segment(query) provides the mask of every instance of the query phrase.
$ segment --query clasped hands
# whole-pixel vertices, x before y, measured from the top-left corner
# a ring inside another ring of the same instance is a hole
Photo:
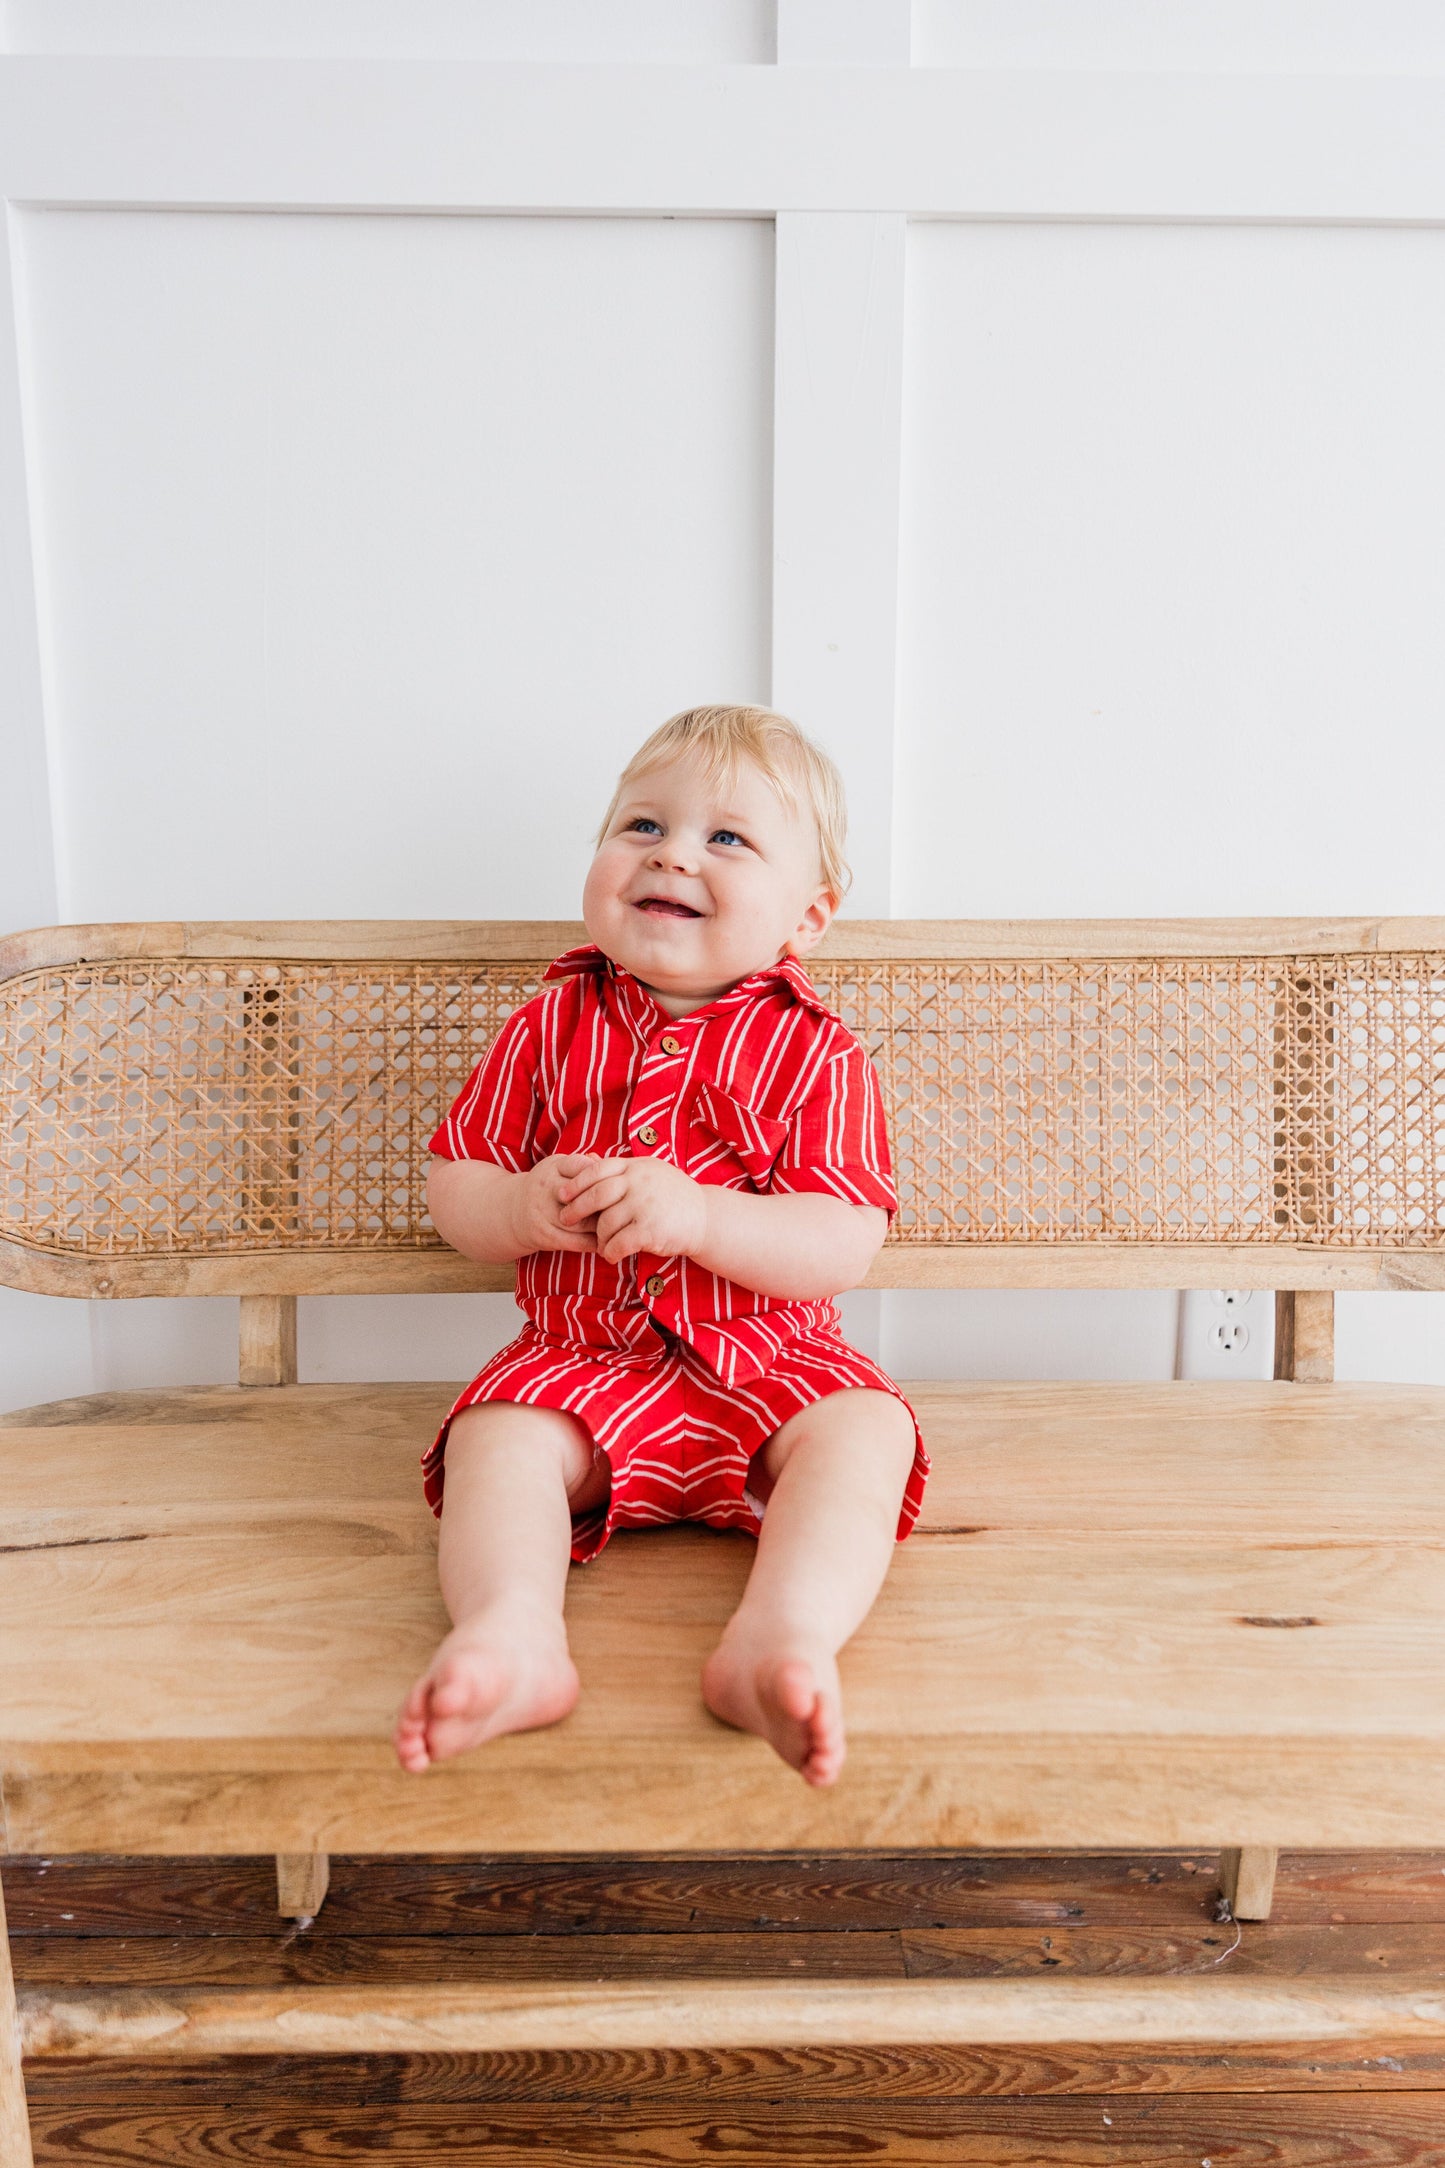
[[[651,1159],[611,1158],[590,1154],[558,1154],[542,1159],[522,1176],[515,1214],[516,1235],[523,1251],[556,1250],[595,1252],[612,1264],[641,1251],[660,1256],[691,1256],[705,1244],[708,1220],[707,1199],[702,1186],[669,1162]]]

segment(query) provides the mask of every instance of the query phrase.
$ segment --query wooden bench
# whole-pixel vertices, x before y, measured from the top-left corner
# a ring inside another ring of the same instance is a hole
[[[0,944],[0,1280],[55,1296],[240,1296],[240,1386],[101,1394],[24,1411],[0,1423],[0,1777],[10,1853],[277,1854],[281,1911],[315,1913],[332,1851],[522,1854],[1006,1847],[1218,1847],[1237,1916],[1265,1916],[1277,1848],[1437,1845],[1445,1836],[1445,1389],[1331,1384],[1334,1290],[1445,1287],[1445,921],[1123,924],[840,924],[809,968],[873,1053],[888,1092],[903,1209],[870,1286],[1276,1289],[1277,1383],[921,1384],[912,1389],[936,1460],[922,1521],[844,1662],[851,1759],[835,1791],[810,1792],[757,1741],[712,1722],[697,1696],[697,1669],[746,1576],[748,1541],[688,1528],[620,1538],[570,1585],[569,1618],[585,1694],[565,1725],[496,1742],[417,1780],[395,1767],[392,1711],[445,1624],[416,1462],[453,1385],[297,1385],[296,1296],[503,1289],[511,1279],[443,1249],[424,1218],[425,1138],[500,1022],[581,928],[564,924],[147,925],[49,929]],[[54,2055],[910,2042],[1445,2038],[1445,1991],[1437,1980],[1252,1981],[1224,1970],[1189,1980],[728,1982],[31,1992],[0,2030],[0,2159],[29,2160],[19,2054]],[[0,2001],[14,1992],[0,1935]]]

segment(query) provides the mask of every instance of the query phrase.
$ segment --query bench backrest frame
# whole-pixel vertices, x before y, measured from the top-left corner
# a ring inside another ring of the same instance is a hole
[[[1067,1244],[1024,1238],[963,1244],[894,1240],[879,1255],[866,1283],[869,1287],[1243,1287],[1305,1290],[1445,1288],[1445,1237],[1331,1249],[1271,1238],[1267,1232],[1239,1242],[1085,1239]],[[817,953],[819,961],[1118,961],[1438,955],[1445,972],[1445,919],[1205,919],[1134,921],[837,921]],[[531,961],[552,956],[587,937],[574,922],[405,921],[167,922],[46,928],[0,940],[0,984],[30,972],[130,959],[317,961]],[[506,1291],[513,1286],[512,1268],[477,1266],[444,1248],[403,1250],[283,1249],[230,1254],[96,1255],[0,1240],[0,1282],[38,1292],[85,1297]]]

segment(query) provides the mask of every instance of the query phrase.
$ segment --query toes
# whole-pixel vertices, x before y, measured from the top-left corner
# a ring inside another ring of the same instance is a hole
[[[845,1751],[842,1737],[831,1731],[825,1739],[814,1745],[805,1756],[800,1772],[809,1784],[821,1788],[833,1784],[839,1775],[845,1758]]]
[[[393,1732],[394,1749],[403,1767],[418,1772],[467,1751],[502,1732],[548,1724],[567,1714],[576,1698],[576,1675],[563,1660],[571,1679],[549,1675],[545,1662],[518,1666],[511,1652],[482,1647],[475,1641],[463,1641],[453,1648],[438,1650],[431,1669],[413,1686],[398,1715]]]
[[[800,1728],[800,1752],[795,1766],[810,1784],[821,1787],[835,1782],[844,1761],[844,1740],[840,1710],[834,1697],[818,1686],[811,1668],[799,1661],[781,1665],[774,1679],[774,1693],[779,1709]]]
[[[811,1785],[823,1787],[836,1781],[845,1760],[845,1743],[839,1695],[835,1681],[821,1685],[813,1662],[801,1657],[725,1664],[723,1649],[711,1656],[703,1674],[703,1696],[709,1708],[726,1722],[758,1734]]]
[[[799,1660],[779,1664],[772,1677],[768,1697],[783,1722],[783,1736],[772,1739],[779,1752],[813,1785],[832,1782],[841,1764],[841,1726],[838,1712],[818,1685],[811,1666]]]
[[[399,1713],[398,1724],[415,1726],[425,1722],[430,1682],[430,1675],[426,1674],[416,1681],[404,1700]]]
[[[429,1757],[422,1725],[404,1713],[396,1726],[393,1737],[394,1750],[401,1765],[411,1771],[420,1771],[429,1765]]]

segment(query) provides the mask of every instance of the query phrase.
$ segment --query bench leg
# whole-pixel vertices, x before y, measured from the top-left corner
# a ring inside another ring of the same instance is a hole
[[[1331,1290],[1275,1292],[1275,1349],[1274,1374],[1276,1379],[1303,1382],[1332,1382],[1334,1374],[1334,1296]]]
[[[246,1387],[264,1387],[295,1384],[297,1380],[296,1328],[297,1324],[297,1297],[289,1296],[241,1296],[240,1301],[239,1384]]]
[[[2,1886],[0,1889],[0,2160],[9,2168],[33,2168],[29,2120],[22,2070],[20,2032]]]
[[[1278,1853],[1276,1849],[1262,1846],[1222,1850],[1220,1856],[1221,1880],[1224,1894],[1236,1920],[1259,1921],[1267,1920],[1271,1912]]]
[[[329,1887],[329,1854],[321,1853],[276,1855],[278,1902],[278,1912],[283,1916],[311,1921],[320,1911]]]

